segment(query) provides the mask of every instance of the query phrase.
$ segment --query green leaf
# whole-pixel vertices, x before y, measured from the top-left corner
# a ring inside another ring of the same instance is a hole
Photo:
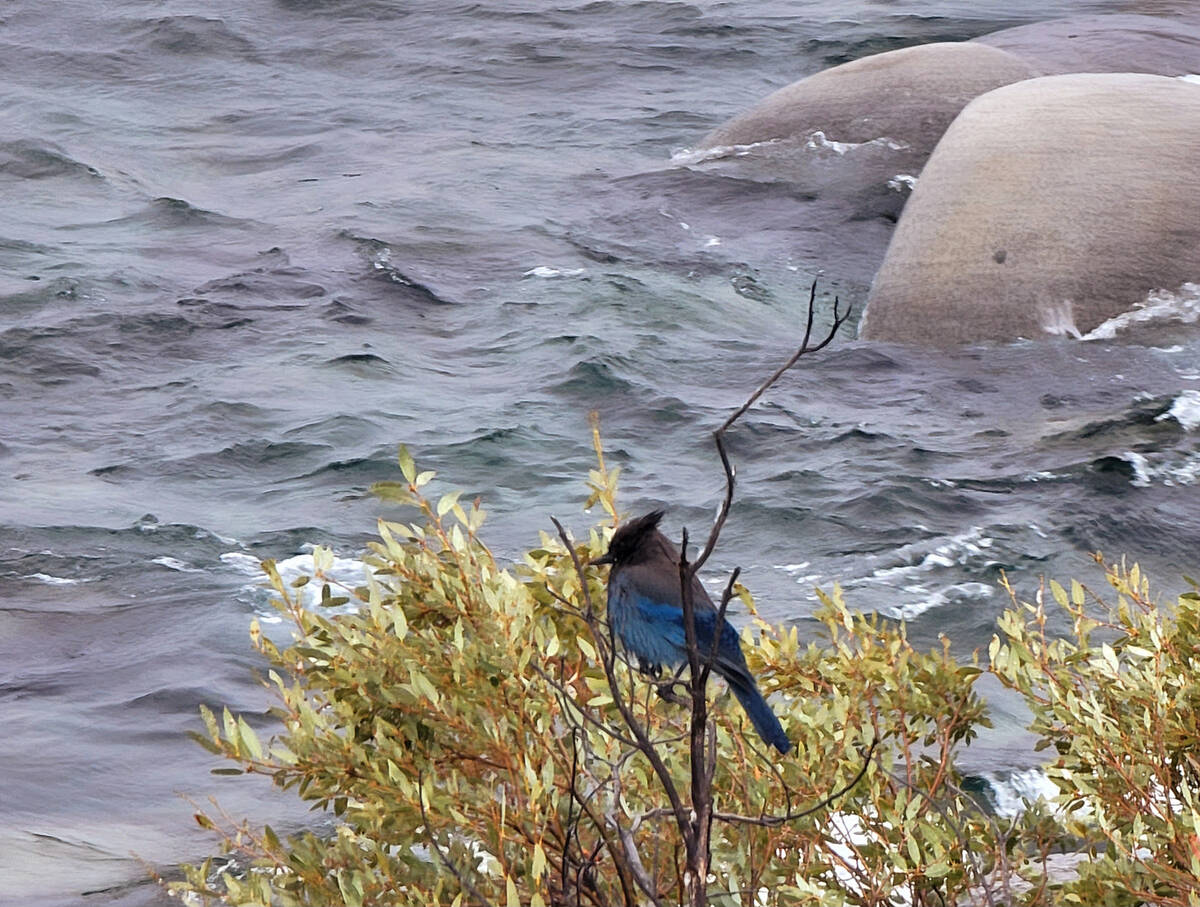
[[[455,507],[462,492],[458,490],[447,493],[440,498],[437,505],[436,510],[438,516],[442,517],[448,512]]]
[[[261,760],[263,756],[263,749],[259,740],[255,732],[245,721],[240,715],[237,719],[238,732],[238,736],[245,747],[255,759]]]
[[[411,484],[415,483],[416,473],[416,468],[412,457],[408,449],[405,445],[401,444],[398,449],[398,460],[401,471],[406,480]]]

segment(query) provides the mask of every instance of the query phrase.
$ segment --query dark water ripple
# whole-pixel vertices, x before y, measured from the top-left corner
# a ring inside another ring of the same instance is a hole
[[[833,295],[860,306],[902,201],[894,192],[844,192],[834,160],[810,163],[810,186],[681,165],[671,156],[770,90],[831,63],[922,41],[957,39],[1059,13],[1113,10],[1119,3],[1011,3],[1002,14],[953,0],[929,4],[664,3],[599,0],[534,9],[500,0],[471,3],[319,0],[208,4],[201,13],[181,2],[35,5],[10,3],[0,39],[7,130],[0,151],[0,541],[0,694],[7,730],[0,740],[0,903],[153,904],[131,852],[160,866],[207,855],[212,840],[193,831],[187,801],[218,792],[229,810],[288,827],[312,819],[255,783],[214,783],[208,756],[184,737],[201,702],[246,710],[257,723],[266,705],[245,631],[251,616],[268,613],[255,562],[267,556],[298,573],[313,543],[332,543],[348,576],[378,514],[399,515],[369,497],[370,483],[395,477],[395,445],[407,442],[423,465],[487,504],[493,550],[515,556],[555,514],[582,530],[583,479],[593,463],[587,412],[597,410],[629,511],[669,504],[669,529],[707,527],[722,488],[709,434],[796,345],[814,276],[826,324]],[[946,631],[964,650],[987,642],[1002,599],[995,588],[1002,571],[1028,589],[1043,575],[1087,575],[1089,551],[1136,556],[1169,587],[1200,551],[1198,340],[1173,328],[1140,344],[1060,342],[932,353],[844,339],[786,376],[730,435],[739,497],[712,572],[742,566],[766,617],[809,628],[814,586],[842,583],[854,605],[908,617],[922,642]],[[997,739],[976,757],[981,769],[1030,763],[1011,701],[999,698]]]

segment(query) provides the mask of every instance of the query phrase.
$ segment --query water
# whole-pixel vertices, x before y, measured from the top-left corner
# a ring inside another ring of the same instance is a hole
[[[860,305],[891,230],[890,216],[863,216],[834,195],[677,163],[705,132],[775,88],[827,65],[916,42],[959,39],[1061,13],[1117,11],[1124,3],[1010,3],[994,10],[963,3],[696,2],[281,2],[16,3],[3,15],[0,252],[0,668],[0,903],[147,904],[159,901],[143,870],[205,856],[213,841],[190,825],[191,804],[217,793],[231,813],[293,825],[306,814],[259,783],[210,777],[213,760],[185,737],[202,702],[262,713],[246,626],[265,604],[249,565],[258,557],[295,558],[320,541],[352,557],[384,509],[366,493],[371,482],[394,477],[395,444],[408,442],[421,464],[489,504],[488,542],[508,556],[531,544],[552,513],[583,530],[582,481],[591,463],[587,411],[597,409],[630,513],[668,503],[668,529],[706,530],[723,482],[708,434],[798,343],[809,282],[818,275],[825,315],[833,294]],[[1173,326],[1137,341],[1067,339],[938,353],[854,341],[852,331],[782,380],[729,438],[740,490],[712,573],[740,564],[768,619],[807,623],[814,586],[843,583],[854,606],[907,616],[922,643],[946,631],[964,651],[986,643],[1003,600],[995,585],[1002,570],[1028,591],[1042,575],[1090,577],[1087,552],[1130,553],[1173,589],[1200,541],[1197,337]],[[979,772],[1033,765],[1013,702],[997,697],[998,730],[973,757]]]

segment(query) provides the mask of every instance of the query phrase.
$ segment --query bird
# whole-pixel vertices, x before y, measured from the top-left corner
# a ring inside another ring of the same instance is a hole
[[[657,675],[664,667],[675,670],[687,663],[687,655],[678,549],[658,528],[665,511],[656,510],[621,524],[612,536],[606,553],[590,562],[595,565],[611,565],[607,586],[608,620],[626,652],[636,657],[640,671]],[[718,642],[711,668],[724,678],[761,738],[784,755],[792,748],[780,722],[763,697],[747,665],[737,631],[721,617]],[[697,643],[702,660],[712,653],[719,613],[697,577],[693,576],[691,588]]]

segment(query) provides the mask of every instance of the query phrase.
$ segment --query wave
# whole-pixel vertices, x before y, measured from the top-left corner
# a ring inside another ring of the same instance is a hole
[[[1047,306],[1042,313],[1042,327],[1047,334],[1070,337],[1084,341],[1110,340],[1133,331],[1171,323],[1195,324],[1200,318],[1200,283],[1186,282],[1174,292],[1159,288],[1151,291],[1143,301],[1136,304],[1130,309],[1104,321],[1092,330],[1085,333],[1081,332],[1075,322],[1072,303],[1068,299],[1056,306]]]
[[[775,138],[746,144],[720,145],[695,150],[687,148],[677,150],[670,158],[670,163],[677,167],[686,167],[717,160],[743,158],[762,152],[769,153],[773,150],[792,150],[798,145],[795,139]],[[844,142],[831,139],[820,129],[808,134],[802,141],[804,149],[811,152],[826,153],[842,156],[864,149],[895,151],[905,151],[911,149],[907,143],[883,136],[863,142]]]
[[[105,177],[96,168],[74,158],[59,146],[49,141],[25,139],[0,143],[0,173],[27,179],[42,179],[65,176],[101,180]]]

